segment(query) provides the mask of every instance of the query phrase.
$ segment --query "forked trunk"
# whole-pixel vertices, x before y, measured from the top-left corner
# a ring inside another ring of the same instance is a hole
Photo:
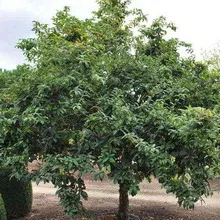
[[[129,198],[128,193],[129,187],[125,184],[119,184],[119,219],[122,220],[127,220],[129,216],[128,214],[129,210]]]

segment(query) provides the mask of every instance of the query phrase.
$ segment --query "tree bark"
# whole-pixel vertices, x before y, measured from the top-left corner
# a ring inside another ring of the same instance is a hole
[[[128,192],[129,188],[126,184],[120,183],[119,184],[119,219],[122,220],[128,220],[129,214],[128,216],[129,208],[129,199]]]

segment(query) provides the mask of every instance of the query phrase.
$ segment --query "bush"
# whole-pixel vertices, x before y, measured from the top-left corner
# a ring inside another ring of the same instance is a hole
[[[8,220],[9,219],[22,217],[26,215],[31,211],[32,203],[32,185],[30,181],[23,180],[19,180],[13,177],[11,178],[10,176],[11,172],[11,168],[5,168],[1,167],[0,170],[0,192],[4,201],[7,215]]]
[[[0,195],[0,220],[7,220],[5,207],[4,204],[1,194]]]

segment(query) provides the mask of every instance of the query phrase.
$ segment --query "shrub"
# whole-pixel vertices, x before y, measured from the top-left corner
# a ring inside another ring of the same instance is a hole
[[[5,207],[4,204],[1,194],[0,195],[0,220],[7,220]]]
[[[4,201],[7,215],[8,219],[22,217],[26,215],[31,211],[32,203],[32,185],[30,181],[23,180],[19,180],[14,177],[10,177],[11,172],[10,168],[1,167],[0,170],[0,192]]]

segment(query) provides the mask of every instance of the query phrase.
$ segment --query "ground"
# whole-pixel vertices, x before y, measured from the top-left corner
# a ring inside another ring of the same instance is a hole
[[[188,219],[197,220],[216,220],[220,219],[220,193],[216,190],[211,198],[205,199],[205,204],[198,203],[194,210],[186,210],[178,207],[176,198],[172,195],[167,195],[165,191],[160,186],[156,179],[149,183],[145,183],[141,184],[141,193],[135,197],[130,197],[130,213],[137,216],[142,220],[148,219],[149,220],[190,220]],[[87,179],[86,183],[89,200],[85,202],[85,207],[99,216],[99,219],[106,220],[111,220],[116,219],[112,213],[117,212],[118,200],[118,190],[117,186],[108,181],[100,182],[94,182]],[[38,184],[40,185],[33,184],[34,199],[32,212],[26,217],[21,220],[67,220],[71,219],[63,214],[62,208],[58,204],[58,199],[55,194],[55,190],[51,184]],[[216,180],[211,182],[213,189],[217,189],[220,188],[220,180]]]

